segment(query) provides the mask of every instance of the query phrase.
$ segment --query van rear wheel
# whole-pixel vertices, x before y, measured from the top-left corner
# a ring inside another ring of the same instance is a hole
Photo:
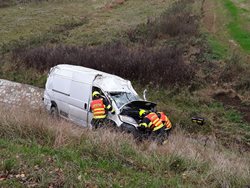
[[[59,113],[57,108],[58,107],[52,106],[50,110],[50,114],[53,118],[58,119],[59,117]]]

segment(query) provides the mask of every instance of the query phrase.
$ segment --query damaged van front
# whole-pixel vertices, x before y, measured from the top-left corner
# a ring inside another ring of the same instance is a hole
[[[94,86],[95,86],[102,89],[106,96],[112,103],[112,105],[116,112],[116,115],[111,115],[107,118],[115,122],[116,126],[120,127],[128,132],[133,132],[137,130],[138,124],[140,120],[139,113],[140,109],[144,109],[150,111],[154,111],[156,108],[156,104],[152,102],[142,100],[137,93],[133,88],[130,81],[122,79],[110,77],[100,76],[96,78],[94,82]]]

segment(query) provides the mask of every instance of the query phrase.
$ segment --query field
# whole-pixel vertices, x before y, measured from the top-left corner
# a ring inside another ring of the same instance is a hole
[[[44,88],[48,70],[53,66],[63,63],[85,66],[118,75],[131,81],[140,95],[146,87],[148,91],[148,99],[158,103],[158,109],[167,112],[174,126],[172,134],[165,144],[161,146],[149,142],[137,143],[131,136],[107,130],[94,132],[76,127],[67,122],[52,120],[44,111],[22,112],[14,108],[10,114],[5,107],[1,108],[0,125],[0,187],[110,187],[246,187],[250,185],[250,77],[249,61],[250,47],[250,3],[246,0],[210,0],[182,0],[178,1],[162,0],[106,0],[98,1],[92,0],[10,1],[0,0],[0,78],[12,80]],[[206,124],[202,126],[191,123],[192,116],[200,116],[205,118]]]
[[[115,40],[121,36],[123,31],[136,27],[139,23],[146,22],[147,18],[158,16],[169,4],[169,0],[162,1],[158,0],[155,1],[151,0],[145,2],[141,0],[131,1],[113,1],[109,0],[97,1],[88,0],[84,1],[65,1],[48,1],[25,4],[20,4],[2,9],[0,15],[1,17],[0,24],[4,26],[0,30],[0,41],[1,51],[8,51],[15,47],[14,45],[40,45],[47,42],[56,43],[60,43],[72,45],[90,45],[99,44]]]

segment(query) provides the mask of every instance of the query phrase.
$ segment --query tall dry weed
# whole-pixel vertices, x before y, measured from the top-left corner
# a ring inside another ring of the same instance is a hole
[[[0,137],[13,140],[26,139],[45,145],[56,148],[65,147],[75,148],[86,154],[87,152],[93,157],[100,157],[109,159],[114,157],[122,162],[139,170],[146,170],[155,173],[163,173],[167,172],[173,175],[172,172],[180,173],[187,178],[193,179],[193,181],[198,181],[197,178],[202,178],[203,184],[208,186],[210,182],[215,182],[214,186],[220,186],[229,187],[233,185],[238,185],[238,181],[243,181],[243,184],[250,182],[250,153],[238,153],[235,149],[230,150],[226,149],[217,142],[214,137],[205,138],[201,136],[195,139],[187,135],[180,130],[175,130],[164,145],[160,146],[149,141],[138,143],[129,135],[108,130],[97,130],[95,131],[73,125],[63,120],[58,121],[51,118],[42,110],[36,111],[27,109],[13,108],[12,109],[0,108],[0,125],[1,129],[0,133]]]
[[[175,132],[170,137],[165,145],[157,147],[156,151],[163,155],[175,154],[198,162],[204,163],[208,163],[210,167],[208,174],[219,174],[214,178],[217,178],[225,183],[228,183],[228,177],[241,177],[249,181],[250,173],[250,153],[240,153],[237,149],[232,147],[232,150],[226,149],[217,142],[215,137],[209,136],[211,137],[205,137],[200,135],[199,137],[195,139],[191,137],[185,135],[183,131],[179,130],[175,130]]]

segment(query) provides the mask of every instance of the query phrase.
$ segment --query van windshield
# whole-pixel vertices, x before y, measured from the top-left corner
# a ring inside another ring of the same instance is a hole
[[[114,100],[118,108],[120,108],[125,104],[129,103],[133,101],[137,101],[141,99],[136,95],[132,93],[122,92],[112,92],[114,93],[110,93],[111,98]]]

